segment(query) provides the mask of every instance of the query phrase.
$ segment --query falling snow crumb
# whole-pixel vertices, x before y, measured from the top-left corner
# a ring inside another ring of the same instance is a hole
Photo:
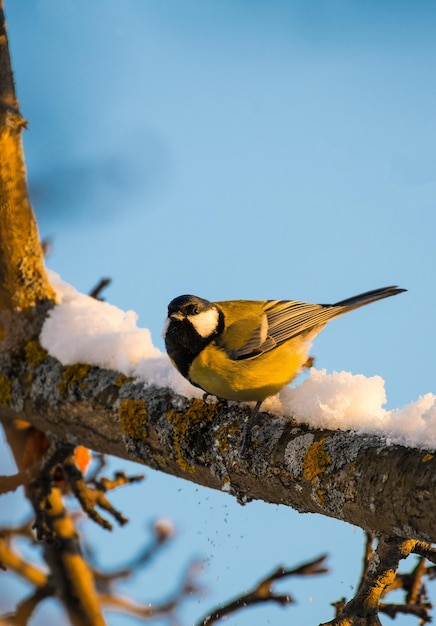
[[[59,304],[51,311],[43,327],[40,338],[42,346],[64,365],[84,362],[105,368],[118,370],[126,375],[141,378],[148,384],[172,388],[175,392],[188,397],[202,397],[202,392],[189,384],[171,365],[166,354],[162,353],[153,345],[150,330],[137,327],[138,315],[132,311],[125,312],[114,306],[80,293],[53,272],[48,271],[50,281],[57,294]],[[336,372],[329,374],[325,371],[312,368],[309,377],[298,386],[285,388],[279,395],[266,401],[263,406],[265,410],[278,414],[291,415],[315,427],[348,430],[385,435],[388,443],[436,450],[436,395],[428,393],[401,408],[389,411],[385,410],[386,397],[383,379],[379,376],[367,377],[346,372]]]

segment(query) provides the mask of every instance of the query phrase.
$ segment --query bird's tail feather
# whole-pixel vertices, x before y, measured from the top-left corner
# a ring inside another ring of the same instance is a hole
[[[408,290],[400,288],[397,286],[390,286],[366,292],[338,302],[333,305],[335,307],[344,307],[349,311],[360,307],[375,301],[395,295]]]

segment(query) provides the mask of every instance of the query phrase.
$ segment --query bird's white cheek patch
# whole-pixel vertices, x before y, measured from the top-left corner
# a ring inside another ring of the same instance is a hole
[[[218,311],[215,309],[210,309],[196,315],[188,316],[188,318],[198,334],[202,337],[205,338],[209,337],[216,329],[218,325]]]
[[[170,322],[171,321],[169,317],[165,320],[165,321],[162,332],[162,338],[165,339],[168,329]]]

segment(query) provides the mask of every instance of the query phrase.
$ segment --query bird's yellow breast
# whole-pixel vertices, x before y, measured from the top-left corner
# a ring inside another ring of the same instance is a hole
[[[259,401],[276,394],[287,384],[299,374],[306,362],[309,343],[297,337],[274,349],[249,359],[233,360],[214,341],[205,347],[192,363],[189,370],[189,379],[208,393],[224,399],[239,401]]]

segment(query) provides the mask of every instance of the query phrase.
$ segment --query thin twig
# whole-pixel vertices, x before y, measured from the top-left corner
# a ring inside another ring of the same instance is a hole
[[[436,564],[436,549],[427,543],[421,542],[417,542],[414,551],[414,553],[424,557],[431,562]]]
[[[32,466],[13,475],[4,475],[0,476],[0,495],[15,491],[18,488],[29,483],[33,479],[37,476],[40,468],[40,464],[35,462]]]
[[[100,595],[100,599],[102,606],[109,610],[114,610],[143,619],[156,619],[160,617],[173,617],[176,611],[180,606],[181,602],[198,595],[202,593],[202,589],[196,584],[195,578],[200,566],[198,562],[195,561],[188,566],[178,589],[171,595],[169,599],[161,603],[152,604],[148,603],[142,604],[131,599],[119,595],[113,592],[104,593]]]
[[[0,561],[4,569],[7,569],[13,572],[32,585],[40,588],[45,586],[47,583],[47,574],[38,567],[34,565],[20,555],[10,544],[11,537],[0,537]]]
[[[89,293],[89,296],[98,300],[104,300],[104,299],[100,297],[100,293],[111,283],[111,279],[109,278],[102,278],[94,287]]]
[[[286,569],[283,567],[279,567],[270,574],[262,579],[251,591],[236,598],[224,605],[214,610],[198,622],[197,626],[208,626],[229,615],[243,608],[257,604],[271,602],[284,606],[294,602],[293,598],[288,594],[276,594],[272,588],[273,583],[285,577],[314,575],[327,573],[329,570],[324,564],[328,556],[324,555],[314,560],[306,563],[292,569]]]
[[[421,624],[432,622],[432,619],[429,614],[429,610],[433,607],[430,603],[423,605],[406,604],[384,603],[380,603],[380,611],[394,620],[399,615],[412,615],[419,618],[421,620]]]
[[[53,596],[55,593],[54,585],[48,584],[43,587],[38,588],[29,596],[24,600],[18,604],[16,611],[12,614],[3,616],[7,619],[7,624],[11,626],[27,626],[32,615],[39,604],[47,598]]]
[[[75,445],[61,443],[52,446],[46,454],[39,476],[35,493],[35,499],[36,513],[34,527],[37,531],[37,539],[42,540],[55,540],[55,537],[50,536],[49,528],[46,522],[47,497],[52,487],[54,474],[59,467],[65,482],[80,503],[82,509],[89,517],[103,528],[112,531],[112,524],[97,512],[96,507],[103,509],[111,515],[121,526],[129,521],[106,498],[105,493],[120,486],[137,482],[143,479],[143,475],[126,476],[123,472],[117,472],[112,480],[104,477],[99,480],[92,479],[93,487],[88,485],[81,471],[76,465],[74,453]]]

